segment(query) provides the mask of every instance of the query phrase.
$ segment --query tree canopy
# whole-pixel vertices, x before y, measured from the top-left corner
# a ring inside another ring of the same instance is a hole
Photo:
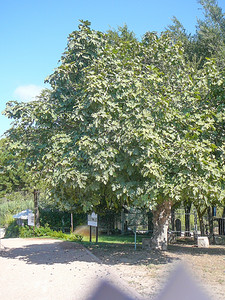
[[[91,29],[91,24],[87,21],[81,21],[79,28],[69,35],[66,49],[61,58],[60,64],[46,80],[52,88],[44,90],[36,100],[28,103],[8,102],[4,114],[15,121],[8,133],[10,140],[9,146],[26,161],[26,165],[36,182],[42,179],[49,191],[49,196],[67,210],[74,208],[86,211],[96,210],[106,208],[119,210],[124,204],[157,209],[156,218],[162,218],[161,224],[167,222],[171,205],[183,201],[194,204],[200,213],[201,209],[213,205],[224,203],[225,169],[225,117],[224,104],[225,70],[222,58],[225,52],[224,23],[224,15],[214,0],[200,0],[206,17],[203,21],[198,20],[198,25],[195,36],[188,34],[178,19],[174,18],[174,22],[168,30],[158,35],[154,32],[147,32],[140,41],[124,26],[115,31],[111,30],[105,33]],[[156,219],[158,233],[166,232]]]
[[[221,202],[224,198],[224,131],[224,75],[213,60],[207,60],[200,70],[186,60],[181,41],[174,41],[170,34],[164,32],[159,36],[155,33],[147,32],[141,42],[125,27],[116,32],[103,33],[91,29],[89,21],[82,21],[78,29],[69,35],[67,47],[61,59],[61,64],[47,80],[52,89],[43,91],[36,101],[25,103],[9,102],[5,111],[6,115],[14,119],[14,125],[8,132],[13,144],[26,158],[31,169],[44,177],[53,198],[66,205],[71,200],[87,211],[103,202],[109,207],[120,207],[125,204],[133,204],[147,207],[169,200],[174,203],[184,198],[206,203],[216,201]]]

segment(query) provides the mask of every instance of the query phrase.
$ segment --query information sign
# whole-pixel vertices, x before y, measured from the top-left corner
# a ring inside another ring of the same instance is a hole
[[[32,213],[28,214],[28,226],[34,226],[34,215],[35,214]]]
[[[97,227],[98,225],[97,218],[98,220],[98,215],[93,212],[91,213],[93,214],[88,215],[88,225],[90,226]]]

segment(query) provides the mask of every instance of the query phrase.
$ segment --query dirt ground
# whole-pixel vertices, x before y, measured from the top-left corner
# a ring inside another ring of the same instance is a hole
[[[86,300],[102,279],[106,279],[111,282],[134,299],[154,299],[165,283],[171,272],[181,261],[185,262],[193,276],[206,291],[212,299],[221,300],[225,298],[225,246],[211,246],[207,249],[196,248],[191,245],[178,244],[169,246],[168,251],[162,252],[146,250],[142,250],[139,244],[135,252],[133,245],[101,244],[89,246],[89,251],[79,244],[48,239],[2,239],[0,255],[0,300],[22,299],[27,298],[47,300],[73,299]]]
[[[161,251],[143,250],[139,244],[135,252],[134,246],[128,245],[121,245],[109,244],[108,246],[98,245],[90,247],[91,252],[102,260],[103,263],[114,267],[118,276],[119,276],[141,295],[146,299],[154,299],[159,292],[164,286],[171,273],[177,266],[181,262],[185,264],[189,272],[202,288],[212,299],[219,300],[225,299],[225,246],[210,246],[210,248],[197,248],[192,245],[189,245],[180,243],[175,245],[169,245],[168,251]]]
[[[23,299],[42,300],[88,300],[103,279],[108,281],[125,293],[134,299],[141,299],[135,290],[134,290],[114,272],[113,268],[103,263],[82,245],[70,242],[48,239],[23,239],[18,238],[14,239],[2,239],[0,253],[0,300],[7,300]]]

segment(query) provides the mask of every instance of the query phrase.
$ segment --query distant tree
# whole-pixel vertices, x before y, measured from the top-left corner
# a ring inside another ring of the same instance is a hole
[[[202,20],[198,19],[198,24],[196,34],[196,44],[199,51],[199,57],[212,57],[216,58],[217,63],[221,68],[225,68],[225,62],[224,64],[225,58],[225,15],[222,10],[218,5],[218,2],[215,0],[199,0],[199,2],[202,6],[202,8],[204,15],[204,19]]]
[[[197,21],[195,34],[190,34],[176,17],[172,17],[173,24],[169,25],[167,29],[176,41],[181,41],[185,51],[185,55],[188,59],[190,61],[195,64],[198,68],[202,68],[204,64],[207,60],[207,58],[214,58],[221,69],[225,67],[224,60],[225,62],[225,15],[222,10],[218,5],[217,0],[199,0],[204,17],[203,19],[198,19]]]
[[[225,48],[225,15],[215,0],[200,0],[204,16],[203,20],[198,19],[196,29],[195,35],[188,34],[182,24],[174,17],[172,25],[168,26],[169,33],[175,41],[180,41],[183,46],[186,59],[195,67],[196,71],[205,69],[202,74],[208,81],[208,91],[201,94],[202,98],[200,102],[199,111],[211,112],[211,125],[207,124],[207,129],[204,134],[199,134],[211,142],[212,147],[210,151],[213,156],[211,162],[208,154],[204,160],[211,164],[212,169],[214,169],[214,175],[207,177],[202,169],[202,182],[198,182],[200,178],[196,180],[196,185],[200,185],[204,189],[205,184],[204,181],[209,179],[209,185],[211,181],[211,201],[202,201],[194,191],[196,188],[192,187],[193,196],[191,200],[186,199],[186,201],[192,201],[196,208],[200,222],[201,232],[204,233],[203,217],[212,202],[219,204],[217,195],[213,193],[217,191],[213,184],[216,181],[220,182],[220,179],[215,177],[218,168],[222,170],[224,163],[224,144],[225,136],[224,107],[224,82],[223,75],[218,77],[212,69],[209,71],[207,70],[208,58],[213,58],[222,75],[224,74]],[[186,147],[185,153],[189,155],[190,163],[192,160],[192,156]],[[191,187],[187,179],[184,181]],[[186,177],[184,173],[182,175],[183,180]],[[198,148],[196,144],[195,149]]]
[[[1,173],[0,180],[0,197],[2,197],[9,193],[21,191],[29,189],[29,184],[30,180],[28,175],[25,169],[25,162],[21,161],[17,156],[15,151],[12,150],[14,149],[9,149],[8,144],[8,140],[6,139],[1,139],[0,142],[0,175]]]

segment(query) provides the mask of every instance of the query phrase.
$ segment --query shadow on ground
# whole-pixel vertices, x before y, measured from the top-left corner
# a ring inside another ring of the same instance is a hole
[[[220,246],[216,245],[211,246],[208,248],[200,248],[188,245],[182,244],[175,244],[173,245],[169,245],[169,246],[168,250],[172,253],[183,254],[190,254],[194,256],[204,255],[208,255],[225,256],[225,246]]]
[[[212,246],[209,248],[197,248],[190,245],[174,244],[176,245],[169,245],[168,251],[147,250],[142,250],[141,245],[137,245],[136,251],[133,244],[100,243],[96,244],[85,243],[86,248],[90,250],[102,263],[110,265],[124,264],[129,265],[162,265],[169,264],[182,259],[182,255],[189,254],[193,256],[210,255],[225,256],[225,246]],[[60,242],[38,244],[34,242],[28,245],[16,248],[9,248],[1,249],[0,256],[5,258],[22,260],[29,264],[45,264],[49,265],[56,264],[68,264],[75,261],[92,262],[97,262],[94,256],[90,255],[82,245],[78,243],[58,241]]]
[[[100,243],[95,245],[89,245],[88,248],[94,255],[101,259],[103,263],[111,265],[121,264],[140,265],[147,265],[151,264],[158,265],[167,264],[179,259],[175,258],[171,258],[166,252],[154,250],[143,250],[141,245],[137,245],[136,251],[133,244],[122,244],[124,245],[119,244],[111,243],[113,244],[107,243]]]
[[[210,255],[216,256],[220,255],[225,256],[225,246],[212,246],[209,248],[197,248],[190,245],[183,245],[177,244],[168,246],[168,251],[146,250],[142,249],[141,245],[137,245],[137,250],[134,249],[134,245],[128,244],[123,245],[119,244],[99,243],[100,244],[88,246],[89,250],[106,264],[114,265],[119,264],[145,265],[161,265],[176,262],[174,261],[179,261],[182,259],[182,255],[187,254],[194,256],[200,256],[205,254]]]
[[[93,257],[87,253],[85,249],[82,245],[71,242],[55,242],[53,243],[32,244],[21,247],[15,248],[7,248],[1,249],[0,253],[0,257],[12,259],[17,259],[25,261],[29,264],[43,264],[47,265],[58,264],[68,264],[72,262],[77,261],[93,262],[95,261]]]

